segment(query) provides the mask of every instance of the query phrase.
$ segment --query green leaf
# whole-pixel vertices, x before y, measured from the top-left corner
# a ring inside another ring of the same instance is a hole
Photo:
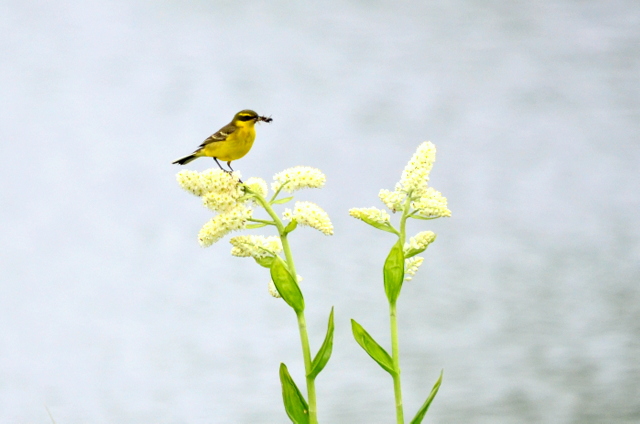
[[[246,225],[245,229],[255,229],[264,227],[268,224],[262,223],[255,223],[257,224],[252,224]]]
[[[272,204],[282,204],[286,203],[290,201],[295,197],[293,196],[289,197],[288,197],[280,199],[275,200],[270,202]]]
[[[302,394],[291,377],[285,364],[281,363],[279,371],[280,378],[282,389],[283,400],[286,412],[293,423],[298,424],[309,424],[309,410],[308,405]]]
[[[412,257],[416,255],[425,251],[430,245],[429,243],[425,248],[416,249],[414,248],[410,248],[405,252],[404,253],[404,259],[407,259]]]
[[[358,218],[362,220],[362,221],[378,229],[399,235],[398,231],[389,223],[388,222],[382,223],[380,223],[363,216]]]
[[[442,381],[443,373],[442,370],[439,378],[434,385],[430,394],[422,406],[421,406],[416,415],[413,419],[410,424],[420,424],[426,414],[429,407],[431,403],[435,397],[440,387]]]
[[[275,256],[270,269],[272,279],[278,291],[287,304],[288,304],[298,313],[303,312],[305,305],[302,293],[297,283],[289,271],[287,265],[279,256]]]
[[[272,265],[276,257],[272,256],[265,256],[267,257],[259,258],[254,258],[255,261],[261,266],[267,268],[271,268]]]
[[[383,270],[385,292],[390,303],[395,304],[400,292],[404,278],[404,260],[403,247],[399,240],[392,248],[385,262]]]
[[[426,246],[424,249],[417,249],[411,248],[404,252],[404,258],[407,259],[408,259],[426,250]]]
[[[395,374],[392,357],[366,332],[362,326],[352,319],[351,322],[353,335],[358,344],[384,369],[391,374]]]
[[[333,344],[334,324],[334,308],[332,307],[329,318],[327,332],[324,341],[318,352],[313,360],[311,370],[308,376],[313,379],[319,374],[329,361],[332,351]]]
[[[407,259],[408,259],[426,250],[426,248],[424,249],[417,249],[411,248],[404,252],[404,258]]]
[[[298,222],[294,219],[285,227],[284,232],[286,234],[287,234],[291,232],[297,228]]]

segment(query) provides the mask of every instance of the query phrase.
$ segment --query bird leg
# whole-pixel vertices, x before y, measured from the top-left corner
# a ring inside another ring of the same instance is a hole
[[[214,161],[216,162],[220,169],[229,174],[231,174],[235,171],[231,168],[230,162],[231,164],[231,161],[227,162],[228,167],[229,165],[230,171],[223,168],[216,157],[213,157]],[[239,179],[237,180],[241,183],[243,183],[241,179]]]
[[[231,172],[223,168],[216,157],[213,157],[214,161],[216,162],[220,169],[224,171],[225,172],[229,173]]]
[[[228,161],[227,164],[229,167],[231,171],[232,174],[234,171],[231,166],[231,161]],[[242,180],[239,177],[238,181],[243,184],[244,184]]]

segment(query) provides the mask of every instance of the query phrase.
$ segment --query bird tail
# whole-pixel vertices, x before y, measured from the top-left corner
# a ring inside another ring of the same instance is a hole
[[[172,164],[177,164],[184,165],[189,163],[197,158],[196,154],[195,153],[178,159],[172,162]]]

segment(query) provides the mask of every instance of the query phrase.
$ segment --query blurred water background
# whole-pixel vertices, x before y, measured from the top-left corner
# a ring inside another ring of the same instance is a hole
[[[212,215],[176,184],[174,159],[188,153],[241,109],[250,108],[275,119],[270,125],[260,125],[252,154],[234,164],[245,176],[269,177],[288,166],[305,165],[321,168],[329,178],[325,189],[298,193],[298,199],[315,201],[328,211],[336,228],[333,238],[305,228],[293,233],[293,246],[304,287],[313,350],[321,344],[330,307],[335,304],[337,326],[333,358],[317,381],[321,423],[393,423],[392,380],[351,340],[349,318],[355,318],[383,344],[388,344],[388,323],[380,267],[394,238],[347,216],[349,207],[380,206],[376,192],[393,186],[420,141],[433,140],[439,152],[430,183],[448,197],[453,218],[412,224],[412,231],[431,229],[439,235],[418,275],[404,287],[399,306],[406,416],[412,417],[443,368],[444,382],[425,423],[639,423],[640,415],[640,5],[637,1],[445,2],[330,1],[326,2],[192,1],[1,1],[0,6],[0,240],[0,423],[50,423],[45,405],[58,423],[288,423],[281,401],[277,366],[284,361],[299,384],[304,380],[295,317],[287,306],[267,294],[268,274],[250,260],[230,257],[227,239],[205,250],[197,245],[197,232]],[[201,158],[187,167],[203,171],[214,164]]]

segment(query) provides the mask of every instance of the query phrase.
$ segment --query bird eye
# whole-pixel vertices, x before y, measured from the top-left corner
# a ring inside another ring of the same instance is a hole
[[[242,121],[246,121],[250,120],[255,119],[255,116],[249,115],[240,115],[238,119]]]

